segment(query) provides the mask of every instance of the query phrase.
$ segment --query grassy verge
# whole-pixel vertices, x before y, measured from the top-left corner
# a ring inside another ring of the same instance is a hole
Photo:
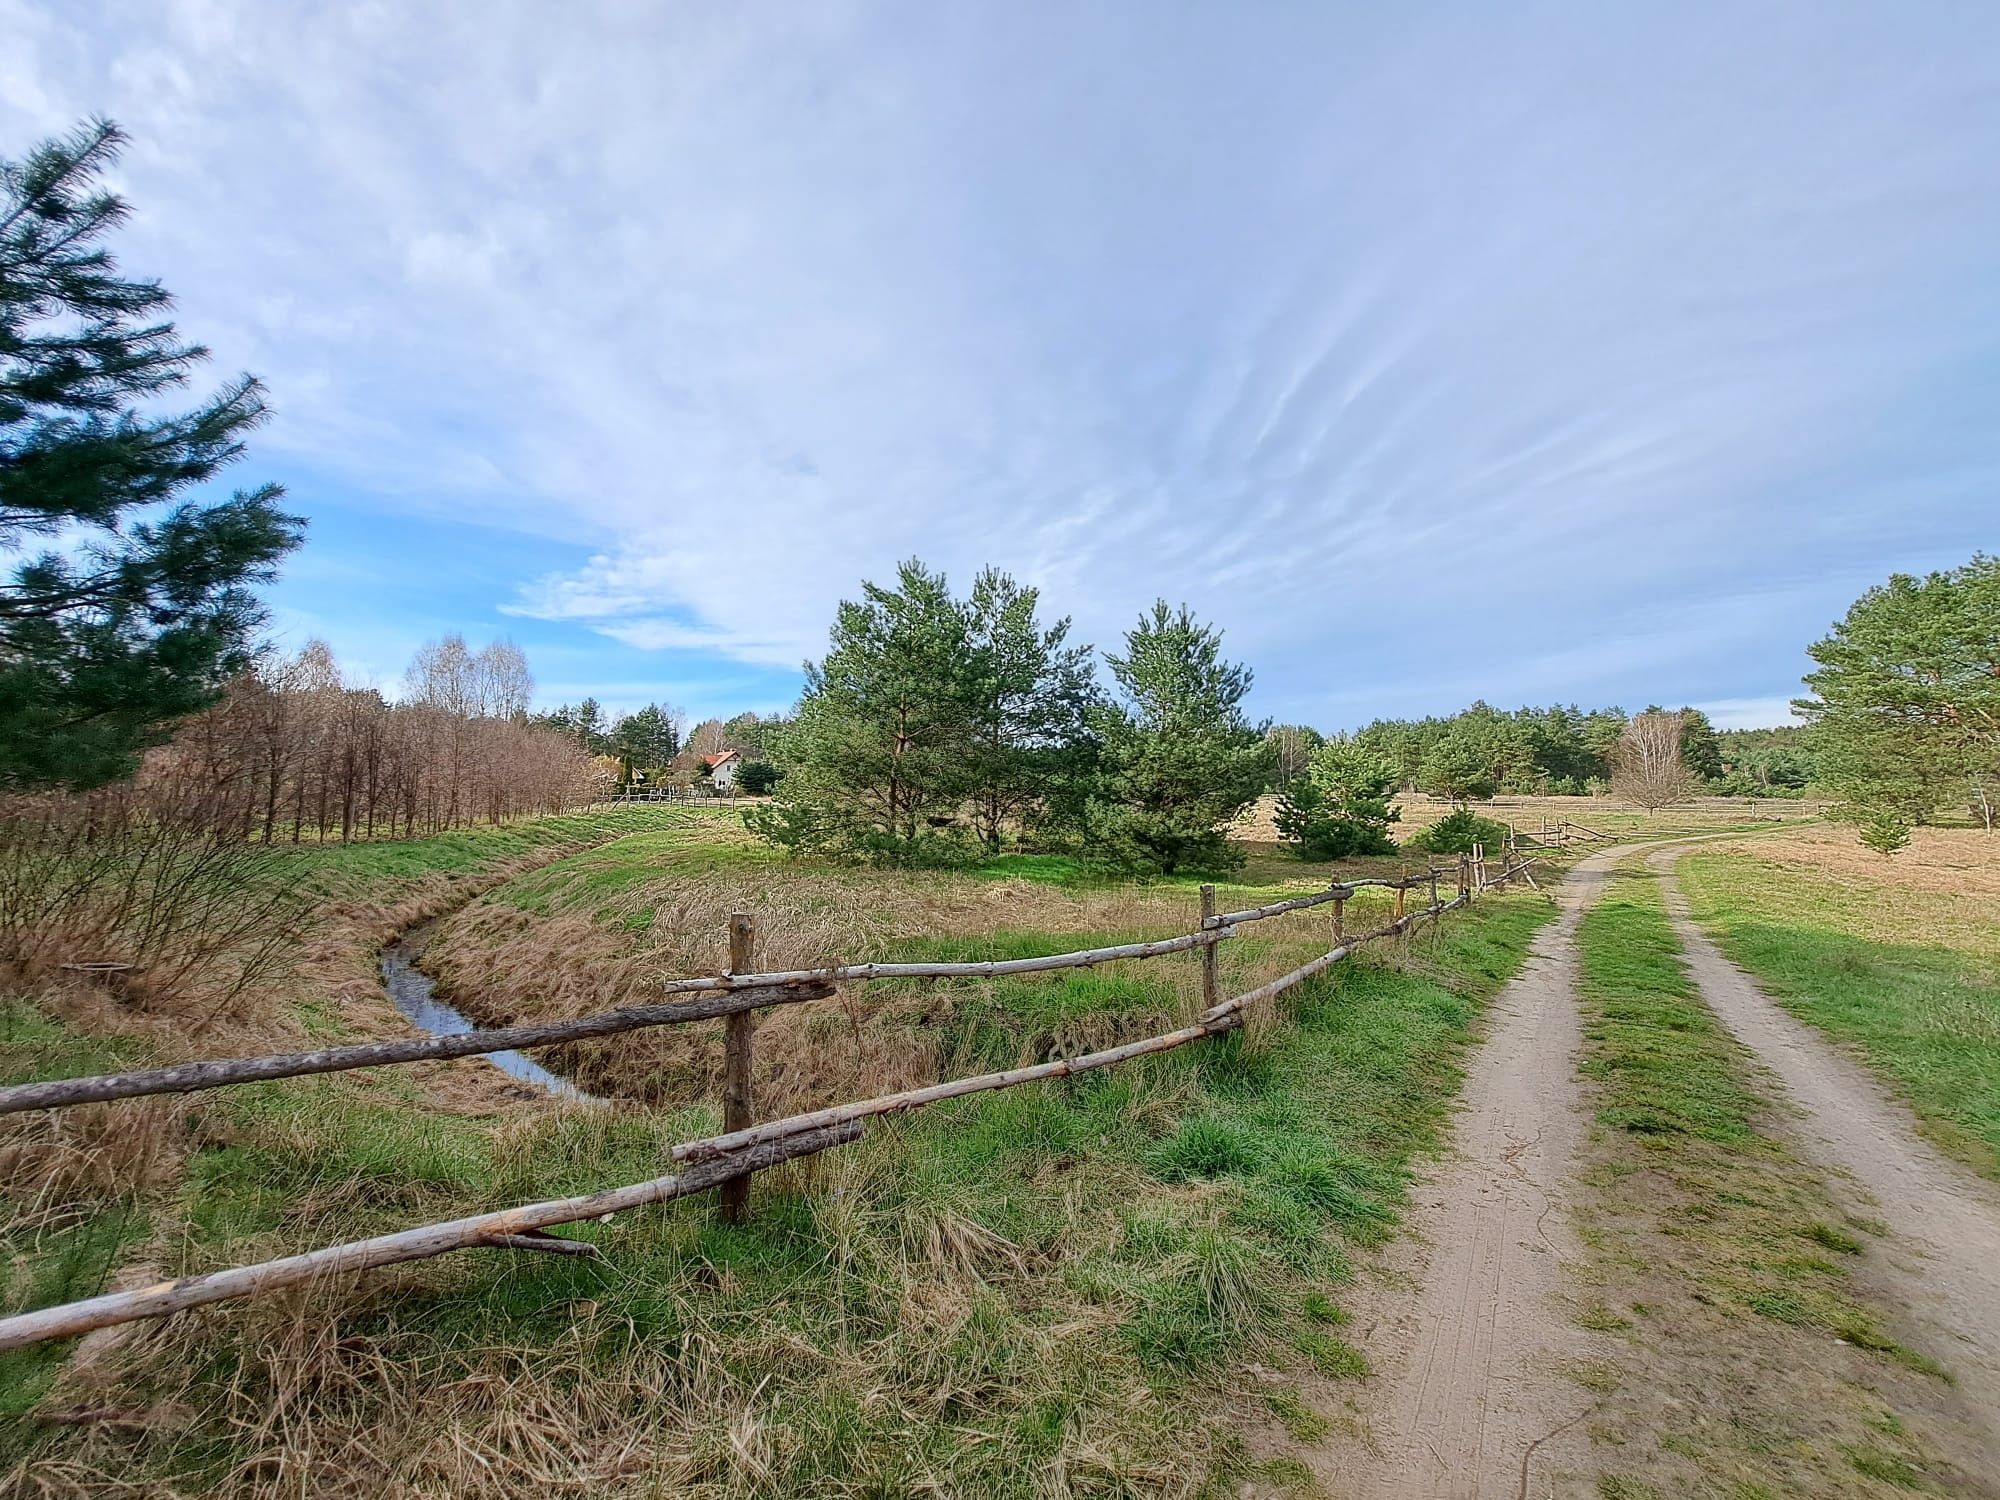
[[[1099,1074],[957,1102],[879,1129],[860,1145],[760,1180],[758,1214],[741,1229],[721,1225],[706,1202],[636,1213],[582,1231],[607,1252],[603,1263],[499,1254],[458,1256],[292,1299],[239,1304],[150,1330],[77,1373],[22,1386],[14,1410],[146,1413],[133,1423],[7,1424],[0,1441],[17,1486],[106,1481],[211,1494],[360,1488],[383,1494],[970,1495],[1193,1494],[1243,1467],[1224,1421],[1243,1359],[1356,1377],[1365,1365],[1340,1333],[1349,1251],[1381,1238],[1398,1215],[1413,1156],[1435,1143],[1479,1001],[1515,970],[1547,904],[1504,895],[1418,939],[1406,961],[1343,966],[1250,1033]],[[505,1202],[652,1176],[666,1144],[710,1125],[708,1105],[587,1112],[553,1106],[496,1120],[428,1115],[409,1079],[333,1078],[230,1091],[189,1107],[193,1152],[170,1192],[149,1197],[141,1252],[169,1275]],[[1051,894],[1048,909],[1009,895],[980,933],[942,938],[936,901],[978,911],[977,875],[939,897],[934,877],[794,870],[652,833],[521,878],[488,903],[529,922],[580,910],[621,941],[661,943],[677,910],[648,895],[645,931],[627,922],[641,864],[669,882],[723,886],[718,902],[798,888],[798,911],[842,910],[872,892],[883,951],[1049,951],[1081,932],[1124,935],[1183,919],[1186,892]],[[1091,1038],[1131,1035],[1186,1007],[1188,966],[1165,962],[1028,983],[871,991],[878,1021],[924,1037],[927,1057],[954,1071],[1012,1063]],[[1304,915],[1233,947],[1231,976],[1284,968],[1324,941],[1324,922]],[[856,1020],[833,1013],[774,1054],[801,1071],[856,1045]],[[45,1245],[32,1235],[14,1248],[35,1261]]]
[[[1986,1175],[2000,1179],[2000,927],[1988,905],[1897,887],[1890,865],[1880,881],[1801,868],[1744,849],[1688,856],[1677,867],[1694,916],[1712,931],[1723,949],[1793,1014],[1853,1047],[1910,1103],[1933,1140]]]
[[[1782,1140],[1780,1118],[1758,1087],[1750,1059],[1701,1003],[1680,962],[1653,874],[1629,866],[1619,870],[1579,928],[1581,990],[1586,1022],[1585,1074],[1592,1084],[1597,1121],[1583,1220],[1593,1295],[1579,1309],[1580,1322],[1621,1338],[1621,1375],[1592,1421],[1608,1495],[1874,1494],[1881,1474],[1930,1472],[1928,1410],[1944,1387],[1938,1366],[1888,1336],[1848,1275],[1881,1226],[1849,1216]]]

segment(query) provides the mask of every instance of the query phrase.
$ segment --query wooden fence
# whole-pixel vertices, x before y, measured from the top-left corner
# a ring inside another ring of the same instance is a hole
[[[721,1017],[726,1019],[723,1133],[672,1147],[676,1172],[625,1186],[427,1225],[241,1267],[200,1274],[0,1318],[0,1351],[357,1271],[481,1247],[595,1256],[596,1246],[550,1234],[549,1229],[719,1187],[725,1214],[734,1221],[748,1213],[750,1177],[757,1170],[857,1140],[869,1119],[968,1095],[1095,1070],[1217,1036],[1243,1025],[1246,1011],[1325,971],[1360,948],[1471,903],[1484,890],[1533,875],[1511,843],[1491,877],[1481,849],[1449,866],[1393,880],[1351,879],[1310,894],[1240,911],[1216,913],[1214,886],[1203,886],[1200,924],[1190,933],[1156,941],[989,962],[867,963],[788,971],[755,971],[755,920],[746,913],[731,917],[729,973],[666,982],[670,1003],[627,1007],[576,1020],[257,1057],[226,1059],[0,1088],[0,1114],[200,1090],[246,1082],[515,1050]],[[879,979],[929,980],[996,977],[1147,959],[1188,951],[1200,953],[1203,1008],[1190,1023],[1171,1031],[1079,1056],[967,1077],[757,1123],[751,1087],[755,1012],[826,997],[841,983]],[[1296,969],[1232,998],[1219,998],[1215,946],[1247,924],[1330,903],[1333,946]],[[1364,886],[1393,892],[1392,920],[1365,932],[1346,932],[1345,905]],[[1456,873],[1456,896],[1441,900],[1438,880]],[[1408,911],[1407,892],[1427,888],[1427,905]]]

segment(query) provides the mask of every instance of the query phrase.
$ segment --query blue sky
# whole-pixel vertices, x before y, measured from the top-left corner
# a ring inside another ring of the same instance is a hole
[[[450,629],[525,646],[546,700],[672,701],[699,715],[787,704],[840,596],[914,553],[965,581],[987,561],[1008,568],[1105,645],[1156,595],[1192,603],[1257,670],[1256,711],[1332,727],[1489,701],[1699,702],[1725,723],[1776,722],[1814,640],[1868,583],[1994,548],[2000,422],[2000,8],[1989,4],[1055,5],[282,4],[275,0],[0,1],[0,152],[102,111],[136,137],[118,179],[137,210],[120,255],[177,292],[183,330],[267,381],[277,413],[235,481],[282,480],[314,530],[271,597],[284,644],[321,634],[356,674],[392,686],[418,643]]]

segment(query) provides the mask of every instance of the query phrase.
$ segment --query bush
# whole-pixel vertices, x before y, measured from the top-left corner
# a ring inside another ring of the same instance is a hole
[[[1386,830],[1401,814],[1389,804],[1398,778],[1395,766],[1385,758],[1350,742],[1334,741],[1312,752],[1307,775],[1292,782],[1281,798],[1274,820],[1276,829],[1300,858],[1312,861],[1329,861],[1357,855],[1394,853],[1396,846]]]
[[[1220,829],[1198,827],[1188,820],[1150,814],[1141,809],[1093,803],[1083,851],[1087,864],[1104,873],[1126,876],[1143,876],[1162,873],[1193,873],[1226,876],[1242,867],[1247,857]]]
[[[1323,862],[1361,855],[1394,853],[1396,846],[1381,824],[1334,812],[1326,793],[1310,780],[1295,781],[1281,797],[1274,817],[1274,827],[1301,860]]]
[[[230,831],[216,832],[203,805],[185,805],[166,790],[121,786],[76,796],[58,794],[0,799],[0,980],[29,984],[65,963],[91,962],[118,965],[118,986],[127,996],[172,1013],[232,1001],[281,974],[292,961],[305,902],[285,854]]]
[[[1479,815],[1466,808],[1460,808],[1412,837],[1407,844],[1410,849],[1430,854],[1471,852],[1476,842],[1497,850],[1509,836],[1506,824]]]
[[[963,867],[976,863],[983,852],[966,828],[955,825],[920,824],[914,833],[898,834],[872,823],[852,809],[828,799],[801,799],[756,806],[743,811],[743,822],[750,831],[793,854],[823,857],[839,862],[901,867],[946,868]]]
[[[737,776],[737,786],[745,793],[751,795],[767,795],[783,777],[783,771],[768,761],[754,760],[743,763]]]

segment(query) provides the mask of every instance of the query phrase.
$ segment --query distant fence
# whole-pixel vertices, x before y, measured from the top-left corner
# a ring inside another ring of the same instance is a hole
[[[1509,825],[1509,847],[1567,848],[1573,845],[1606,845],[1615,841],[1613,836],[1575,823],[1568,819],[1553,820],[1543,817],[1538,830],[1532,832]]]
[[[977,1093],[1090,1071],[1221,1035],[1243,1025],[1247,1010],[1318,975],[1365,945],[1472,903],[1482,891],[1533,875],[1511,839],[1490,877],[1483,847],[1447,866],[1393,880],[1359,879],[1333,883],[1324,890],[1241,911],[1216,913],[1214,886],[1201,886],[1201,920],[1195,931],[1160,940],[991,962],[864,963],[779,972],[755,971],[755,919],[741,912],[730,919],[730,969],[727,974],[666,982],[671,1003],[625,1007],[576,1020],[256,1057],[216,1060],[0,1088],[0,1114],[202,1090],[249,1082],[540,1047],[650,1027],[725,1018],[724,1132],[672,1147],[677,1173],[587,1195],[551,1200],[414,1228],[255,1264],[185,1277],[0,1319],[0,1351],[343,1274],[480,1247],[594,1256],[594,1245],[548,1234],[549,1228],[720,1188],[725,1216],[737,1221],[747,1213],[752,1172],[859,1139],[867,1119]],[[761,1009],[825,998],[841,983],[879,979],[928,980],[999,977],[1153,958],[1188,951],[1200,953],[1203,1007],[1190,1025],[1083,1055],[958,1079],[758,1123],[751,1090],[754,1016]],[[1248,923],[1331,904],[1332,947],[1294,970],[1232,998],[1219,998],[1216,946]],[[1392,920],[1351,936],[1345,929],[1345,903],[1366,886],[1394,893]],[[1427,904],[1408,911],[1408,891],[1428,889]],[[1456,876],[1456,895],[1441,900],[1439,878]]]

